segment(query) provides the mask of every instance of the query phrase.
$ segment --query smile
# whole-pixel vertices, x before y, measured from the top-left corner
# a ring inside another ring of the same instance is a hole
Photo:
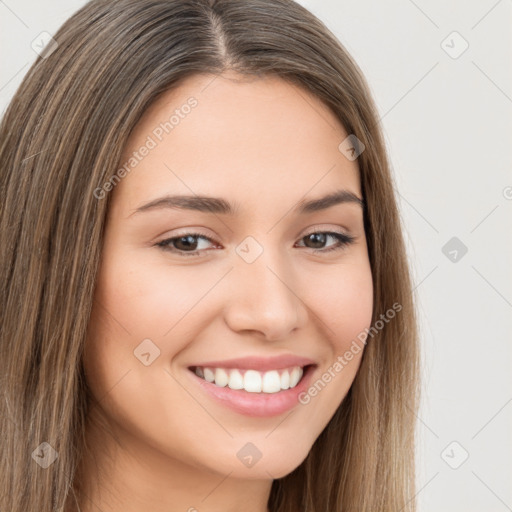
[[[187,373],[193,385],[198,387],[202,394],[221,406],[232,410],[240,414],[251,417],[270,417],[285,413],[300,404],[298,397],[309,385],[318,366],[317,362],[312,359],[292,354],[284,354],[273,357],[252,356],[226,360],[207,361],[197,362],[191,366],[187,366]]]
[[[243,390],[250,393],[277,393],[284,390],[295,388],[302,378],[304,372],[304,368],[300,366],[294,366],[284,369],[265,371],[260,371],[252,369],[241,369],[213,368],[196,366],[190,369],[199,377],[219,387],[227,387],[233,390]]]

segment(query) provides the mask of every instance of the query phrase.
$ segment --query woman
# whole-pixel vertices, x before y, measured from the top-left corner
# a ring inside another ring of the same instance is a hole
[[[2,278],[1,317],[2,433],[1,511],[162,511],[414,511],[414,422],[418,399],[418,355],[416,323],[408,268],[390,171],[374,104],[359,68],[327,28],[304,8],[288,0],[125,0],[91,1],[66,22],[26,76],[1,123],[2,198],[1,229]]]

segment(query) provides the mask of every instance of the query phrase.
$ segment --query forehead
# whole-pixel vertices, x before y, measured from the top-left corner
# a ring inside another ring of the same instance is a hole
[[[115,193],[131,211],[141,203],[164,193],[231,197],[236,202],[249,208],[257,204],[282,202],[283,195],[298,200],[306,196],[317,196],[334,189],[345,188],[360,196],[358,162],[347,159],[338,147],[348,134],[332,111],[315,96],[301,88],[277,77],[245,77],[232,73],[221,75],[196,75],[188,78],[177,87],[162,94],[145,113],[133,131],[124,150],[121,164],[130,169],[126,177],[116,186]]]

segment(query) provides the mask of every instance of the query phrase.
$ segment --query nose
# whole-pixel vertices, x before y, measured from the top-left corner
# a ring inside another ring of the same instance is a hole
[[[306,324],[308,316],[307,308],[298,288],[296,280],[293,276],[293,270],[284,268],[284,263],[277,264],[277,259],[270,256],[269,251],[265,251],[255,262],[249,264],[244,261],[238,261],[235,268],[230,277],[231,283],[230,299],[225,311],[225,321],[232,330],[239,333],[246,331],[257,332],[261,336],[270,341],[284,340],[290,337],[293,331],[302,328]]]

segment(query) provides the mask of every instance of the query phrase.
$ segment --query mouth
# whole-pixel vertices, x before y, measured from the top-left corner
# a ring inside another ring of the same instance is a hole
[[[304,375],[312,365],[298,366],[297,365],[281,369],[273,369],[266,371],[261,371],[249,368],[231,368],[199,366],[188,367],[190,371],[200,378],[221,388],[226,387],[232,390],[241,390],[251,393],[260,393],[271,394],[278,393],[282,391],[295,388],[301,381]]]
[[[318,366],[313,360],[289,355],[280,357],[268,358],[255,357],[236,359],[225,361],[211,361],[187,367],[187,372],[192,382],[204,396],[218,404],[231,410],[248,417],[272,417],[285,413],[300,404],[299,396],[305,392],[313,378],[315,371]]]

